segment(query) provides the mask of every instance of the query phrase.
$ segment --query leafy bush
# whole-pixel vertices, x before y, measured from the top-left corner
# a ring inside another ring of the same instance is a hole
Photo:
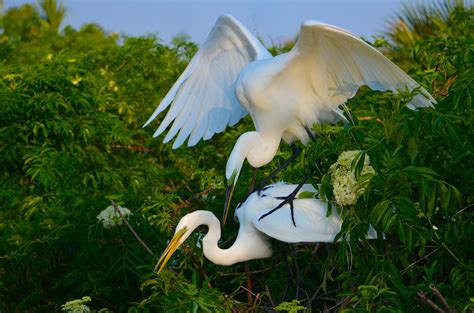
[[[0,213],[0,308],[7,312],[56,311],[67,301],[90,296],[92,300],[88,305],[95,309],[107,308],[114,311],[190,311],[299,310],[303,307],[316,310],[430,311],[427,298],[443,309],[442,301],[434,290],[442,294],[451,308],[461,311],[472,309],[473,263],[472,245],[473,231],[473,111],[471,89],[474,73],[472,8],[458,5],[451,7],[434,32],[412,37],[415,41],[378,39],[374,42],[438,99],[436,109],[409,110],[405,106],[411,95],[407,93],[395,96],[362,88],[348,104],[352,120],[351,124],[315,125],[316,141],[303,148],[304,155],[280,175],[280,179],[296,183],[310,173],[312,183],[322,183],[321,193],[329,199],[334,199],[328,170],[344,150],[359,150],[369,157],[376,174],[357,203],[344,207],[342,235],[350,233],[350,241],[331,244],[289,244],[274,242],[275,255],[270,259],[253,261],[229,267],[217,266],[203,259],[198,240],[206,230],[196,232],[176,254],[168,269],[158,276],[152,272],[156,258],[163,250],[181,216],[198,208],[210,210],[220,216],[224,199],[223,167],[236,139],[244,131],[253,128],[250,119],[195,147],[173,150],[159,139],[152,139],[153,127],[140,128],[196,51],[196,46],[183,38],[177,38],[172,46],[165,46],[155,37],[122,37],[105,33],[98,25],[90,24],[76,30],[68,26],[60,33],[45,24],[48,18],[27,5],[7,11],[1,20],[0,110],[2,118],[0,129],[0,199],[2,206]],[[132,211],[128,222],[150,248],[151,256],[124,224],[105,229],[96,216],[111,204],[111,200]],[[283,146],[273,162],[258,172],[260,180],[290,155],[290,148]],[[234,199],[246,196],[245,182],[250,183],[253,173],[249,167],[244,167]],[[375,241],[361,241],[369,223],[386,236]],[[228,245],[235,239],[236,225],[228,225],[224,231],[223,244]],[[292,45],[271,48],[274,53],[288,50]],[[355,167],[361,167],[365,158],[361,157]]]

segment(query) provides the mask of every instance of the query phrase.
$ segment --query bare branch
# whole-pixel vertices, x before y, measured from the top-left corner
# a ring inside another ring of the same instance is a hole
[[[144,153],[148,153],[153,151],[153,149],[148,148],[144,146],[136,145],[126,145],[116,144],[112,144],[110,147],[114,149],[124,149],[132,151],[136,151]]]
[[[451,309],[447,302],[445,298],[441,293],[436,287],[434,284],[430,284],[429,287],[433,292],[435,295],[441,302],[445,308],[448,312],[453,312],[455,311]]]
[[[420,291],[420,292],[417,293],[418,297],[424,302],[428,304],[433,310],[440,313],[444,313],[445,311],[438,307],[434,302],[429,299],[428,298],[425,293],[424,293]]]
[[[138,235],[129,223],[125,216],[122,213],[119,209],[116,204],[112,199],[111,202],[115,210],[120,216],[127,226],[133,235],[137,240],[151,256],[154,256],[155,255],[152,251],[143,241]]]

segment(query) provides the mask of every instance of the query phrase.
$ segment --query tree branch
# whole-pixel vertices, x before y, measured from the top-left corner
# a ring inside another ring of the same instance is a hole
[[[143,146],[137,145],[128,145],[112,144],[110,147],[114,149],[124,149],[132,151],[136,151],[144,153],[148,153],[154,151],[151,149]]]
[[[138,235],[129,223],[128,221],[119,209],[116,204],[112,199],[111,202],[115,210],[120,216],[129,229],[133,235],[137,240],[151,256],[154,256],[155,255],[152,250],[148,247]]]
[[[443,310],[437,306],[434,302],[429,299],[428,298],[425,293],[424,293],[420,291],[420,292],[417,293],[418,297],[424,302],[428,304],[433,310],[440,313],[444,313],[444,310]]]
[[[447,302],[445,298],[441,293],[436,287],[434,284],[430,284],[429,287],[433,292],[435,295],[441,302],[445,308],[448,312],[453,312],[455,311],[451,309]]]

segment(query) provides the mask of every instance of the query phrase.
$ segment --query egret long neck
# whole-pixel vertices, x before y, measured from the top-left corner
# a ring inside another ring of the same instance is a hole
[[[260,167],[269,163],[274,157],[277,151],[282,136],[263,136],[259,133],[255,131],[251,131],[243,134],[239,137],[229,157],[226,167],[226,176],[228,179],[234,175],[234,171],[238,177],[244,161],[246,157],[252,167]]]
[[[281,140],[281,133],[275,134],[262,134],[257,132],[258,136],[258,142],[249,152],[247,156],[248,161],[252,166],[257,168],[265,165],[272,161],[276,154]]]
[[[251,259],[267,257],[271,255],[271,250],[266,242],[264,235],[260,234],[256,229],[246,227],[241,224],[239,229],[239,233],[235,241],[232,246],[226,249],[222,249],[218,246],[218,242],[221,236],[221,228],[219,220],[212,213],[205,211],[208,215],[203,223],[208,226],[208,233],[203,239],[203,253],[206,258],[215,264],[228,266],[240,262]]]

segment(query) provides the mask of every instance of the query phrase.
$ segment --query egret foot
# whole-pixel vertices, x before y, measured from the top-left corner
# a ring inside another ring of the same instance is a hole
[[[286,204],[289,204],[290,206],[291,217],[294,227],[296,227],[296,223],[294,217],[294,206],[293,202],[295,199],[299,191],[306,182],[308,178],[307,176],[303,181],[303,182],[298,185],[295,189],[295,190],[291,192],[288,196],[284,197],[276,197],[276,199],[283,200],[278,206],[266,213],[262,215],[259,219],[259,221],[269,215],[281,208]]]

